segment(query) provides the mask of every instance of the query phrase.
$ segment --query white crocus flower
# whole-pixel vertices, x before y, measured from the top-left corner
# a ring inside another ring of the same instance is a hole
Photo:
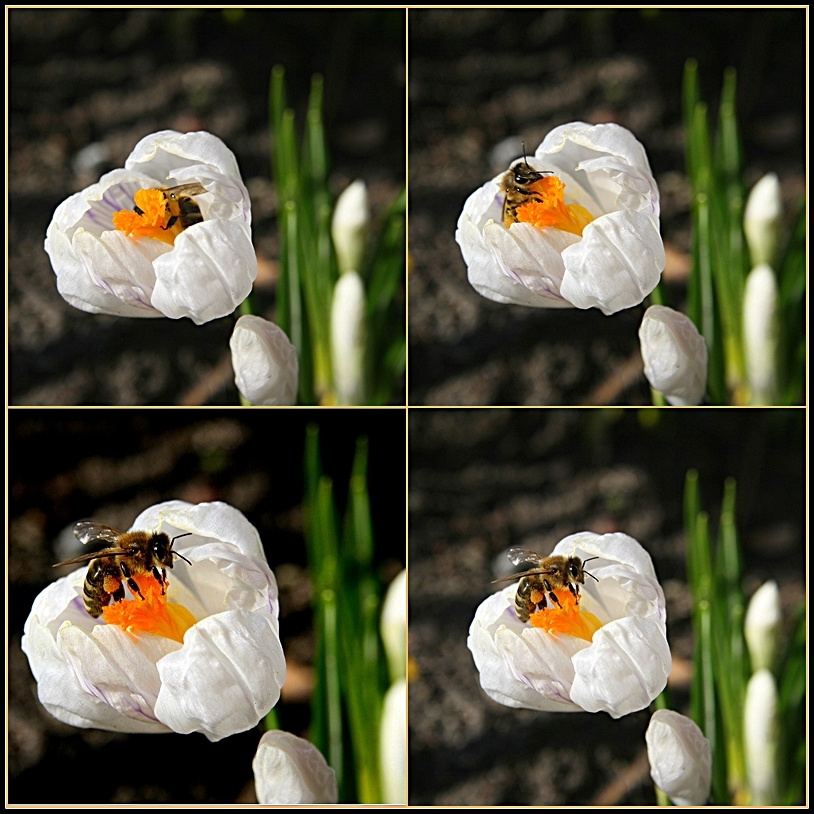
[[[364,399],[364,366],[366,333],[364,284],[356,271],[351,270],[341,275],[335,286],[331,310],[331,348],[334,382],[338,403],[344,405],[359,405]]]
[[[71,196],[56,209],[44,244],[56,274],[58,291],[71,305],[88,312],[134,317],[190,317],[197,325],[230,314],[249,295],[258,270],[252,242],[250,201],[233,153],[215,136],[205,132],[186,133],[164,130],[141,139],[127,160],[124,168],[107,173],[95,184]],[[150,209],[151,227],[115,227],[113,215],[123,214],[128,221],[138,221],[136,196],[144,191],[190,185],[206,190],[202,193],[194,192],[194,199],[204,220],[182,229],[182,219],[171,222],[171,209],[164,210],[164,219]]]
[[[390,687],[384,698],[380,730],[380,761],[383,797],[383,802],[387,804],[405,804],[407,800],[406,778],[407,758],[407,683],[404,677]]]
[[[651,776],[655,785],[660,789],[678,806],[700,806],[706,803],[710,795],[712,763],[710,743],[696,724],[688,718],[672,710],[659,709],[653,715],[645,735]]]
[[[252,763],[257,797],[260,804],[268,805],[319,804],[336,804],[338,800],[338,788],[334,770],[330,768],[321,752],[311,743],[288,732],[275,730],[264,733]]]
[[[744,229],[753,267],[762,264],[774,265],[779,233],[783,216],[780,184],[777,174],[769,173],[761,178],[749,193],[744,213]]]
[[[777,804],[777,752],[778,748],[777,689],[774,677],[770,671],[764,668],[754,673],[747,683],[744,707],[744,735],[748,783],[752,797],[751,804],[768,806]]]
[[[383,605],[380,624],[381,635],[389,665],[390,679],[394,682],[406,676],[407,603],[407,570],[402,570],[391,583],[387,591]]]
[[[40,701],[54,717],[73,726],[134,733],[202,732],[211,742],[254,727],[278,701],[285,676],[285,662],[279,636],[277,584],[265,556],[258,532],[239,511],[224,503],[192,504],[171,500],[143,511],[133,524],[136,530],[159,530],[176,539],[174,547],[190,564],[176,559],[164,600],[157,609],[148,601],[137,599],[114,603],[109,609],[118,612],[130,608],[134,614],[126,629],[89,616],[82,599],[86,566],[51,584],[35,600],[21,641],[37,683]]]
[[[778,293],[777,282],[774,272],[766,263],[752,269],[746,279],[743,302],[743,323],[747,376],[751,392],[750,400],[752,404],[769,405],[774,402],[776,387],[777,307]]]
[[[365,246],[370,220],[370,214],[366,184],[362,180],[356,180],[342,192],[337,201],[331,227],[332,235],[341,275],[351,270],[359,271],[362,267]]]
[[[551,556],[580,557],[583,561],[595,557],[585,568],[599,581],[585,579],[577,612],[571,614],[557,634],[534,625],[537,614],[527,623],[519,621],[514,605],[517,584],[507,586],[484,601],[477,610],[469,631],[468,645],[480,674],[480,685],[491,698],[507,706],[549,711],[607,711],[614,719],[644,708],[664,689],[672,662],[667,642],[665,600],[649,555],[635,539],[620,533],[601,535],[584,532],[565,537],[555,548]],[[567,598],[570,594],[566,589],[560,593]]]
[[[516,212],[520,222],[504,222],[504,172],[469,196],[457,226],[456,237],[468,268],[469,281],[480,294],[498,302],[540,307],[599,307],[606,315],[637,305],[656,287],[665,264],[665,254],[659,230],[659,194],[644,148],[628,130],[615,124],[591,125],[577,121],[553,129],[527,161],[529,171],[547,174],[532,186],[538,202]],[[512,166],[527,171],[522,158]]]
[[[233,368],[235,373],[235,383],[240,393],[251,403],[261,405],[292,405],[296,403],[298,380],[298,361],[296,349],[291,343],[283,330],[273,323],[255,315],[243,315],[236,322],[230,341]]]
[[[776,582],[772,580],[764,583],[755,593],[750,600],[745,617],[744,628],[745,636],[751,659],[753,673],[763,668],[772,670],[775,666],[782,624],[779,587]]]
[[[644,315],[639,331],[640,343],[645,375],[653,389],[660,391],[671,405],[698,405],[703,399],[706,388],[707,366],[707,349],[703,338],[692,321],[684,314],[664,306],[655,305],[648,308]]]

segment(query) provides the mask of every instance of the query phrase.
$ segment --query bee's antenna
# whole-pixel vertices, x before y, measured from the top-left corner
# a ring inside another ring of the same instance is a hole
[[[599,580],[592,574],[583,569],[583,573],[588,576],[589,576],[598,582]],[[587,559],[583,561],[583,565],[588,562],[592,560],[598,559],[601,557],[596,556]]]
[[[176,536],[171,539],[170,548],[174,544],[175,540],[185,536],[191,536],[192,534],[191,532],[187,532]],[[185,557],[178,552],[173,550],[172,553],[186,562],[191,565],[192,563]]]
[[[528,165],[525,147],[525,142],[521,141],[523,152],[524,162],[528,168]]]

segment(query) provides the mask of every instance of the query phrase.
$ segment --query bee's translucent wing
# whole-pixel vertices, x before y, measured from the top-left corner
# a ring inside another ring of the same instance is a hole
[[[534,564],[540,565],[546,558],[536,552],[530,550],[519,548],[512,548],[508,550],[507,555],[511,562],[515,565],[525,562],[536,563]]]
[[[187,195],[192,196],[204,194],[208,191],[200,184],[196,182],[168,188],[162,191],[166,193],[172,193],[177,196],[180,195]]]
[[[53,565],[54,568],[61,566],[81,563],[90,561],[95,559],[123,555],[129,553],[127,549],[115,548],[110,548],[88,553]]]
[[[123,533],[104,524],[93,521],[81,521],[76,523],[73,530],[74,534],[79,541],[84,544],[100,541],[112,543],[117,543],[121,538]]]

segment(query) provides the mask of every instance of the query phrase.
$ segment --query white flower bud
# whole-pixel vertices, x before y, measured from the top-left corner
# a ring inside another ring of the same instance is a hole
[[[244,315],[238,319],[230,339],[230,346],[236,386],[242,395],[253,404],[266,405],[292,405],[296,403],[298,380],[298,362],[296,348],[291,344],[283,330],[273,323],[255,315]]]
[[[391,685],[385,696],[380,727],[380,763],[382,783],[383,804],[405,804],[407,800],[406,775],[407,761],[407,680],[403,678]]]
[[[288,732],[274,730],[265,733],[261,739],[252,764],[258,801],[263,805],[334,804],[338,803],[338,788],[334,770],[330,768],[321,752],[311,743]]]
[[[706,804],[710,795],[712,762],[710,743],[700,729],[692,720],[671,710],[661,709],[653,714],[645,736],[651,775],[654,783],[661,790],[678,806],[698,806]]]
[[[783,212],[780,185],[778,177],[774,172],[763,176],[752,189],[748,197],[744,214],[744,229],[751,257],[752,267],[765,263],[771,266],[775,260]]]
[[[345,273],[338,279],[334,291],[331,312],[331,347],[334,381],[338,403],[345,405],[353,405],[362,403],[364,396],[364,368],[366,335],[365,312],[365,296],[364,285],[358,273],[352,270]]]
[[[57,277],[57,290],[68,303],[86,312],[135,317],[190,317],[197,325],[230,314],[249,295],[258,269],[251,237],[251,204],[233,153],[218,138],[206,132],[186,133],[164,130],[141,139],[127,160],[124,168],[105,174],[99,182],[73,195],[57,207],[46,234],[45,247]],[[125,213],[133,217],[135,194],[146,189],[191,186],[206,190],[188,194],[204,219],[182,229],[183,220],[175,214],[175,228],[154,226],[150,236],[135,236],[114,226],[114,214]]]
[[[659,194],[644,148],[628,130],[615,124],[591,125],[575,122],[554,128],[526,163],[516,161],[510,171],[493,178],[470,196],[459,219],[455,236],[467,265],[469,281],[480,294],[498,302],[540,307],[597,307],[607,315],[637,305],[656,287],[665,264],[665,254],[659,230]],[[504,207],[508,195],[511,208],[518,193],[506,191],[506,184],[517,186],[512,177],[519,164],[521,173],[542,175],[542,184],[564,185],[564,191],[551,195],[518,185],[527,199],[545,200],[546,217],[507,224]]]
[[[762,669],[753,674],[747,685],[744,706],[744,730],[747,776],[753,805],[774,805],[778,803],[777,794],[777,751],[778,747],[777,698],[777,690],[774,677],[768,669]]]
[[[404,569],[396,577],[389,586],[383,605],[380,624],[381,634],[388,662],[391,681],[396,681],[406,675],[407,602],[407,573]]]
[[[664,306],[655,305],[648,308],[644,315],[639,331],[640,344],[646,378],[654,389],[662,393],[671,405],[697,405],[702,401],[706,388],[707,364],[707,349],[704,341],[693,322],[684,314]]]
[[[332,222],[332,235],[341,275],[351,270],[361,271],[370,218],[367,189],[363,181],[357,179],[342,192],[337,201]]]
[[[745,635],[752,663],[753,673],[763,668],[772,670],[775,666],[782,623],[779,588],[776,582],[772,580],[764,583],[753,595],[748,606],[744,623]]]
[[[768,405],[774,402],[776,386],[777,306],[778,291],[776,278],[772,269],[765,263],[752,269],[746,280],[743,302],[743,328],[746,360],[747,376],[751,392],[751,404]]]

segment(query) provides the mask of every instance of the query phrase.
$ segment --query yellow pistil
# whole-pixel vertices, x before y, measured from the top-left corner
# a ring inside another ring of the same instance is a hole
[[[118,625],[129,633],[137,636],[142,633],[149,633],[183,643],[184,633],[197,622],[192,614],[180,603],[168,602],[167,593],[162,594],[160,583],[150,574],[133,576],[144,598],[137,597],[113,603],[102,610],[105,623]]]
[[[532,626],[541,628],[550,634],[565,634],[578,637],[590,642],[594,633],[603,625],[594,614],[580,609],[579,604],[568,589],[559,589],[554,591],[562,607],[557,607],[548,599],[548,607],[537,611],[531,615],[530,620]]]
[[[143,189],[135,192],[134,201],[140,213],[133,210],[124,210],[114,213],[113,218],[114,227],[128,236],[136,238],[149,237],[173,245],[176,236],[182,229],[180,223],[176,222],[170,229],[166,228],[172,215],[168,210],[167,199],[163,192],[157,189]]]
[[[527,222],[539,228],[553,227],[582,237],[583,228],[594,219],[587,209],[577,204],[565,204],[564,199],[565,184],[554,175],[547,175],[536,182],[529,188],[539,200],[530,200],[517,208],[517,218],[519,222]]]

